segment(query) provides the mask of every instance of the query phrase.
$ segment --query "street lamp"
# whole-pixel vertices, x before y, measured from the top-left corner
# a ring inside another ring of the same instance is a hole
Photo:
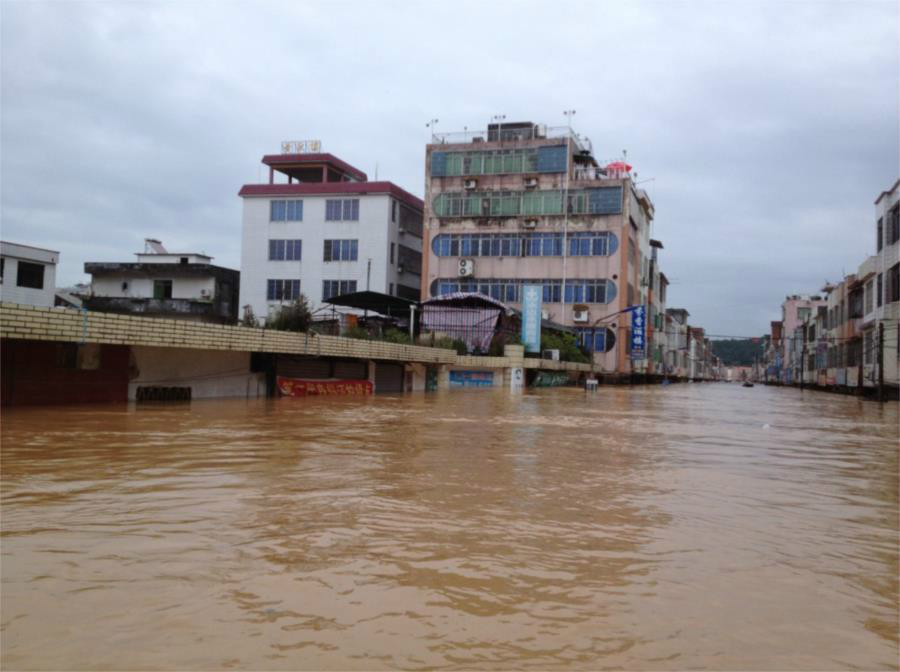
[[[438,124],[439,119],[435,118],[429,121],[426,125],[426,128],[431,128],[432,142],[433,142],[435,138],[435,129],[437,122]]]

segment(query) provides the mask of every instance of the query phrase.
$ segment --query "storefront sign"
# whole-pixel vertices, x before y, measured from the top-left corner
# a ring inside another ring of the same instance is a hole
[[[454,370],[449,372],[449,382],[451,387],[488,387],[493,386],[494,373],[490,371],[458,370]]]
[[[541,312],[543,288],[541,285],[524,285],[522,291],[522,339],[526,352],[540,352],[541,340]]]
[[[278,376],[276,381],[278,389],[282,396],[288,396],[299,397],[317,395],[368,395],[373,393],[373,383],[367,380],[322,380],[287,378]]]
[[[631,307],[631,353],[630,355],[632,359],[644,359],[646,356],[646,310],[644,305]]]

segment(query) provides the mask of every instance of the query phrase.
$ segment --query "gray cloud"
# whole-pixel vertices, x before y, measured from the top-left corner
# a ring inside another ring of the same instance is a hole
[[[710,333],[757,334],[767,329],[786,293],[817,291],[824,280],[851,271],[873,251],[873,199],[898,176],[898,14],[895,2],[771,2],[758,2],[506,3],[303,3],[78,3],[6,2],[1,5],[2,104],[0,202],[3,238],[61,250],[60,283],[80,281],[84,260],[127,260],[150,234],[177,248],[204,250],[222,264],[238,267],[240,251],[240,185],[260,179],[259,159],[287,138],[320,137],[326,149],[367,171],[422,195],[427,119],[438,116],[440,131],[483,127],[493,113],[563,125],[562,109],[576,108],[575,128],[592,138],[597,155],[610,158],[625,149],[658,208],[654,234],[663,240],[662,268],[673,281],[669,305],[685,306]]]

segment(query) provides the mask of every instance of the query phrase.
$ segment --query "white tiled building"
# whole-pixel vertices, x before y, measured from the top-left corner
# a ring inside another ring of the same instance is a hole
[[[335,295],[368,290],[419,301],[422,246],[422,201],[389,181],[368,182],[366,174],[330,154],[270,154],[262,159],[269,168],[269,184],[244,185],[239,194],[243,200],[240,305],[251,307],[257,318],[265,319],[273,310],[303,294],[314,310]],[[276,173],[284,181],[276,183]]]
[[[55,299],[56,265],[59,260],[59,252],[21,244],[0,241],[0,301],[48,307],[53,306]]]
[[[876,252],[873,270],[875,274],[874,280],[875,296],[874,304],[875,324],[883,324],[884,342],[883,354],[885,383],[894,386],[900,385],[900,298],[900,179],[887,190],[883,191],[875,201],[876,213]]]

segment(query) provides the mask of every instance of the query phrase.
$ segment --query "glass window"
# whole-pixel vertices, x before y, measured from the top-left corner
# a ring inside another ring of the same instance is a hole
[[[300,297],[300,280],[282,279],[269,279],[267,282],[267,300],[274,301],[294,300]]]
[[[270,202],[270,221],[286,221],[286,201],[282,200],[274,200]]]
[[[44,289],[44,265],[36,263],[32,263],[19,260],[17,268],[17,276],[16,283],[18,287],[37,289]]]
[[[172,299],[172,280],[154,280],[154,299],[161,300]]]
[[[302,221],[303,205],[303,200],[290,200],[286,202],[286,219],[289,221]]]

